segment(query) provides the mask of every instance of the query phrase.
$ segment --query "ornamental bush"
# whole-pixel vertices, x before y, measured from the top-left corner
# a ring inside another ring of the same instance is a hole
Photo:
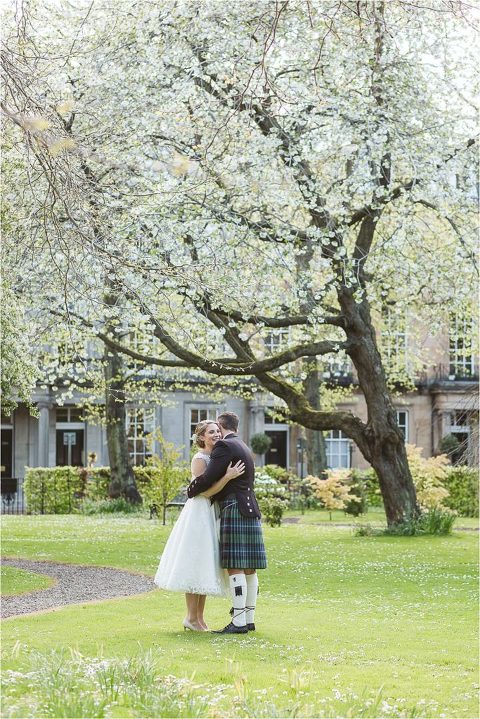
[[[444,484],[449,493],[449,495],[445,501],[445,505],[456,512],[459,516],[470,517],[479,517],[479,498],[478,475],[478,469],[466,466],[456,466],[448,469]]]
[[[343,469],[327,470],[327,479],[322,479],[311,475],[306,478],[310,483],[316,496],[323,507],[329,511],[330,521],[332,518],[332,511],[338,509],[345,510],[346,506],[351,502],[361,503],[360,498],[351,491],[348,481],[351,476],[350,470]]]
[[[67,514],[77,509],[80,501],[84,495],[85,487],[85,480],[80,474],[77,467],[63,466],[50,468],[27,468],[23,486],[28,512],[34,514]]]
[[[259,500],[259,506],[264,520],[272,527],[281,525],[281,523],[286,504],[283,500],[277,497],[265,497]]]
[[[252,449],[255,454],[262,455],[266,453],[270,447],[272,442],[271,438],[267,435],[263,433],[257,433],[252,436],[250,440],[250,445]]]
[[[166,513],[168,504],[173,500],[182,488],[187,486],[190,480],[190,470],[181,459],[181,448],[176,448],[174,444],[166,440],[158,428],[154,433],[150,434],[147,444],[151,452],[156,444],[159,448],[159,454],[153,452],[144,466],[135,467],[135,477],[138,483],[137,487],[142,497],[144,503],[150,506],[150,510],[158,514],[161,508],[162,514],[162,523],[166,525]]]
[[[411,472],[416,491],[418,503],[423,510],[440,509],[444,509],[444,500],[449,496],[449,492],[444,485],[447,475],[449,467],[449,461],[446,455],[439,455],[435,457],[425,458],[421,456],[422,448],[407,443],[406,449],[409,467]]]
[[[280,482],[286,484],[294,478],[298,478],[294,473],[287,469],[279,466],[275,464],[268,464],[261,468],[262,473],[266,474]]]
[[[418,517],[413,517],[401,523],[391,525],[381,532],[382,534],[398,536],[439,535],[445,535],[450,534],[457,515],[449,509],[435,507],[425,511]]]
[[[344,512],[356,517],[367,512],[368,507],[366,490],[362,475],[362,473],[352,469],[349,480],[347,478],[347,484],[351,498],[345,503]]]
[[[383,500],[380,489],[378,477],[372,468],[361,472],[355,469],[355,473],[364,484],[367,504],[372,507],[383,507]]]
[[[263,468],[255,471],[255,493],[258,499],[269,497],[272,498],[278,498],[283,500],[287,500],[287,490],[286,486],[268,474],[264,473]]]
[[[256,484],[255,489],[257,496],[277,496],[287,501],[289,509],[295,509],[299,510],[304,514],[306,509],[318,508],[319,503],[314,495],[312,487],[309,481],[302,479],[292,471],[274,464],[270,464],[256,470]],[[267,481],[267,476],[276,481],[276,484]]]

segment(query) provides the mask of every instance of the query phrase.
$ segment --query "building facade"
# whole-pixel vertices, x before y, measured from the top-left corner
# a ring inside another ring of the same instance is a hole
[[[435,364],[417,374],[411,390],[392,392],[398,422],[407,442],[421,447],[425,456],[432,456],[442,448],[442,440],[449,435],[459,442],[454,454],[455,461],[478,467],[478,362],[472,351],[472,324],[456,321],[451,322],[450,334],[433,338],[427,335],[422,340]],[[134,464],[144,464],[149,452],[147,435],[159,427],[165,439],[182,448],[185,460],[189,458],[191,437],[196,424],[203,419],[214,419],[218,413],[227,410],[236,412],[240,418],[240,434],[248,443],[253,434],[266,433],[273,442],[265,456],[256,458],[258,464],[275,464],[292,469],[305,477],[307,464],[303,428],[275,420],[276,398],[260,392],[254,401],[226,395],[221,401],[213,401],[200,394],[176,391],[171,394],[168,405],[127,406],[127,421],[130,456]],[[27,467],[70,465],[85,466],[91,453],[95,453],[97,466],[108,465],[105,427],[85,420],[80,404],[80,396],[71,400],[70,404],[59,406],[55,392],[39,391],[32,399],[38,408],[38,417],[32,417],[25,406],[20,405],[10,416],[2,416],[1,464],[2,494],[10,479],[23,479]],[[350,388],[350,393],[339,405],[339,409],[353,412],[363,420],[367,421],[367,408],[362,394],[356,386],[354,374],[348,360],[336,357],[331,363],[324,364],[324,380],[331,385],[341,384]],[[367,469],[368,465],[355,444],[338,429],[325,433],[328,467]],[[388,361],[408,367],[410,348],[405,328],[388,330],[388,326],[380,341],[389,343]],[[272,338],[272,351],[277,351],[288,337]]]

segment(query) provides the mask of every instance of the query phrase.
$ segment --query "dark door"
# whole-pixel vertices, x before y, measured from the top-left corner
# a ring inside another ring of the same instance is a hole
[[[458,448],[451,452],[450,456],[450,460],[453,465],[468,465],[469,436],[469,432],[456,432],[452,434],[459,442]]]
[[[56,430],[56,466],[84,466],[84,430],[63,430]]]
[[[275,464],[281,467],[287,468],[287,431],[276,430],[265,430],[265,434],[271,438],[272,442],[269,450],[265,455],[265,464]]]
[[[0,459],[1,471],[1,478],[11,478],[13,470],[13,429],[1,429],[1,455]]]

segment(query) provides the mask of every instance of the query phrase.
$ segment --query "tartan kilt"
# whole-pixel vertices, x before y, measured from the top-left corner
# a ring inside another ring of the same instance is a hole
[[[240,513],[236,497],[232,496],[220,502],[220,562],[223,569],[259,569],[266,568],[267,563],[260,519],[253,517],[245,517]]]

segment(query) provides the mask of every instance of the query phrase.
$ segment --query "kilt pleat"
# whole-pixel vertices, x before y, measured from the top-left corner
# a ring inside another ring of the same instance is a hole
[[[221,517],[220,528],[220,558],[221,566],[226,569],[259,569],[266,568],[267,564],[266,555],[260,519],[252,517],[245,517],[240,513],[236,498],[228,498],[220,502]]]

